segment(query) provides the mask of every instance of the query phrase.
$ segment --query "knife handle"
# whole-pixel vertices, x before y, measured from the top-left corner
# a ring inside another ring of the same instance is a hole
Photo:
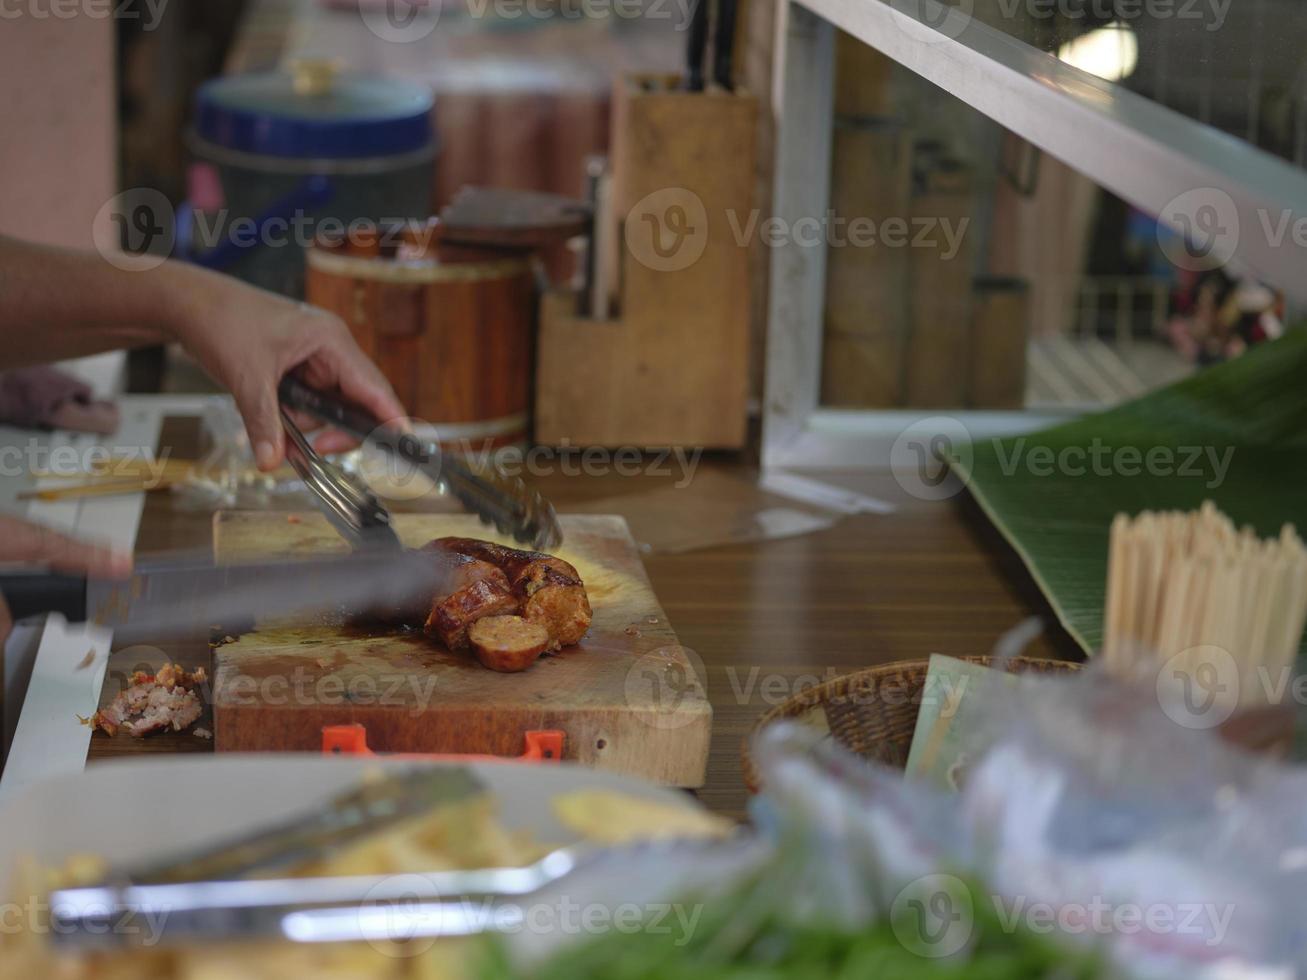
[[[0,574],[0,589],[14,622],[53,612],[61,613],[70,622],[85,622],[87,618],[87,578],[42,572],[32,573]]]
[[[689,29],[687,33],[687,72],[685,82],[685,89],[691,92],[702,92],[704,88],[705,63],[708,44],[709,10],[710,0],[692,0],[693,4]]]

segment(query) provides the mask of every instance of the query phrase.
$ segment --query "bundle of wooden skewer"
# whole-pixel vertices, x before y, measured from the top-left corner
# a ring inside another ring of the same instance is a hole
[[[1193,666],[1211,661],[1215,651],[1239,672],[1234,694],[1243,708],[1266,703],[1269,692],[1265,677],[1280,678],[1294,663],[1307,617],[1307,549],[1293,527],[1287,524],[1277,538],[1260,539],[1249,526],[1240,530],[1209,501],[1198,512],[1143,513],[1134,518],[1118,514],[1111,527],[1104,650],[1107,669],[1120,676],[1137,675],[1141,667],[1171,663]]]
[[[107,496],[164,489],[184,483],[194,475],[197,463],[193,460],[145,460],[115,457],[92,464],[89,472],[60,472],[45,470],[32,472],[33,478],[45,484],[36,489],[19,494],[19,499],[33,499],[47,502],[93,496]]]
[[[220,481],[267,489],[270,484],[295,479],[295,474],[287,465],[269,474],[263,473],[251,464],[229,470],[192,459],[143,459],[118,456],[94,462],[87,471],[32,470],[30,476],[38,482],[38,488],[18,494],[18,499],[51,502],[83,498],[139,493]]]

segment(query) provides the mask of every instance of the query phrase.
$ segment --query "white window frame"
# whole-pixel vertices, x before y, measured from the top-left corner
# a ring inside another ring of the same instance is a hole
[[[779,0],[773,82],[777,121],[774,215],[787,222],[825,213],[829,207],[835,47],[834,27],[840,28],[937,85],[1143,211],[1161,216],[1173,200],[1194,188],[1213,188],[1230,195],[1242,230],[1234,255],[1251,270],[1285,291],[1296,302],[1307,302],[1307,251],[1262,233],[1267,216],[1307,217],[1307,173],[1238,139],[1077,69],[977,20],[951,21],[939,0]],[[819,406],[826,271],[826,244],[803,244],[790,238],[772,253],[762,457],[764,468],[888,468],[893,441],[913,422],[946,415],[980,438],[1037,429],[1069,416],[1044,412],[832,411]],[[964,24],[943,34],[929,24]]]

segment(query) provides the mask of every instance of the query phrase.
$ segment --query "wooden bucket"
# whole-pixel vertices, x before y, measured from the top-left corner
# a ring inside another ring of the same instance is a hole
[[[306,301],[340,315],[365,353],[381,367],[416,426],[430,425],[446,451],[473,453],[524,443],[528,437],[532,368],[532,339],[537,298],[536,282],[530,256],[521,252],[462,246],[444,242],[438,220],[421,225],[356,231],[339,238],[320,238],[307,253]]]

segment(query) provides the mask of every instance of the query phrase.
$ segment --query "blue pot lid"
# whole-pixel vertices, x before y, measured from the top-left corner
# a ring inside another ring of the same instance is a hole
[[[195,134],[209,143],[228,149],[257,155],[301,159],[328,159],[382,157],[418,151],[433,143],[431,113],[433,98],[429,88],[397,79],[336,73],[330,64],[313,63],[291,71],[226,76],[206,82],[196,95]]]

